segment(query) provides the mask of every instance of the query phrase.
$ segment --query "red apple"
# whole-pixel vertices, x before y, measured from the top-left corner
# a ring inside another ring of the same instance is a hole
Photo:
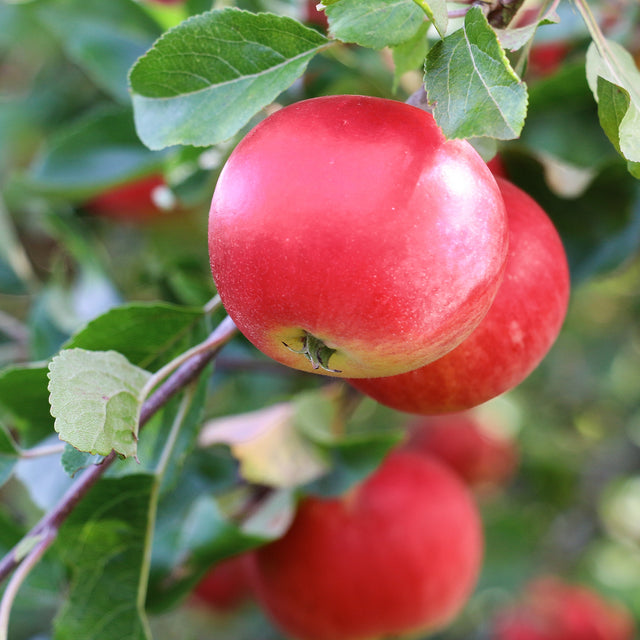
[[[500,613],[496,619],[492,636],[496,640],[630,640],[635,637],[634,624],[631,616],[627,610],[619,604],[607,601],[597,593],[583,586],[568,584],[552,576],[537,579],[529,585],[521,602],[513,607]]]
[[[147,222],[165,215],[165,211],[159,207],[154,198],[154,193],[156,189],[166,188],[166,184],[162,175],[154,174],[112,188],[90,199],[84,206],[86,210],[94,215],[101,216],[119,221],[138,222]]]
[[[508,178],[507,171],[503,161],[500,155],[496,154],[487,164],[492,173],[495,177]]]
[[[504,279],[492,307],[478,328],[462,344],[439,360],[417,370],[391,377],[349,381],[357,388],[381,403],[396,409],[416,414],[437,414],[461,411],[480,404],[514,387],[527,377],[547,353],[558,335],[566,313],[569,294],[569,272],[564,248],[555,228],[543,210],[524,192],[506,180],[497,178],[506,206],[509,224],[510,243]]]
[[[272,114],[249,133],[234,150],[220,176],[212,201],[209,226],[209,246],[213,276],[226,310],[241,331],[258,348],[276,360],[305,371],[352,377],[388,375],[416,368],[445,354],[470,334],[487,312],[501,279],[507,247],[506,217],[500,192],[487,166],[467,141],[446,140],[430,114],[398,101],[360,96],[333,96],[297,102]]]
[[[518,461],[518,451],[514,441],[496,428],[491,428],[470,412],[435,417],[421,418],[410,425],[404,448],[430,455],[440,460],[453,470],[470,486],[474,488],[496,487],[505,484],[514,474]]]
[[[222,561],[213,566],[196,587],[193,592],[197,602],[217,611],[224,612],[232,610],[237,607],[251,595],[251,590],[248,572],[248,555],[242,554]]]
[[[254,555],[253,578],[255,595],[277,625],[296,640],[375,640],[407,633],[431,631],[447,625],[466,603],[478,575],[482,553],[482,531],[477,509],[467,489],[452,472],[436,460],[408,451],[397,451],[388,456],[379,469],[364,482],[340,498],[326,499],[308,497],[302,501],[292,525],[284,537],[257,550]]]
[[[328,28],[328,20],[325,11],[317,9],[317,5],[320,3],[319,0],[306,0],[305,11],[305,21],[311,24],[313,24],[319,27],[325,32]]]
[[[528,72],[539,77],[544,77],[552,75],[558,70],[568,55],[572,48],[570,44],[562,41],[551,41],[534,44],[531,49],[528,62]]]

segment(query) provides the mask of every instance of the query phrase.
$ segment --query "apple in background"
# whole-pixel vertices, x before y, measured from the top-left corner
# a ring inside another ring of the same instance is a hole
[[[301,502],[291,527],[282,538],[253,552],[252,578],[255,596],[279,628],[298,640],[376,640],[407,633],[436,630],[446,626],[465,604],[474,586],[481,564],[483,537],[477,508],[468,490],[455,474],[435,459],[408,451],[394,451],[371,476],[341,497],[329,499],[308,497]]]
[[[325,11],[317,9],[317,5],[320,3],[319,0],[306,0],[305,11],[305,22],[318,26],[325,32],[328,28],[328,21]]]
[[[546,576],[533,581],[527,588],[521,602],[499,613],[496,618],[491,637],[495,640],[632,640],[635,636],[634,624],[631,615],[622,605],[606,600],[596,592],[583,586],[568,584],[554,576]]]
[[[496,154],[487,164],[492,173],[495,177],[508,178],[507,171],[503,161],[500,155]]]
[[[507,248],[507,227],[503,201],[492,174],[476,151],[465,140],[446,140],[430,113],[398,101],[364,96],[348,95],[311,98],[280,109],[257,125],[234,150],[221,173],[213,197],[209,221],[209,247],[213,277],[226,310],[241,331],[257,348],[281,363],[305,371],[345,377],[381,376],[408,371],[440,357],[466,338],[485,315],[501,282]]]
[[[545,213],[532,198],[510,182],[497,177],[507,210],[510,234],[509,252],[504,278],[491,309],[479,326],[461,345],[438,360],[414,371],[391,377],[349,380],[353,386],[383,404],[398,410],[419,414],[438,414],[462,411],[483,403],[516,386],[530,374],[550,349],[560,330],[566,314],[569,296],[569,274],[566,256],[562,243],[553,225]]]
[[[443,416],[422,418],[410,423],[404,448],[435,457],[455,471],[471,488],[478,489],[494,488],[505,485],[514,474],[518,464],[519,456],[517,446],[514,440],[494,425],[489,425],[471,412],[466,412]]]
[[[558,70],[568,55],[572,48],[570,44],[562,41],[551,41],[538,43],[533,45],[529,55],[527,73],[539,77],[544,77],[552,75]]]
[[[222,561],[213,566],[195,588],[193,592],[194,599],[197,603],[219,612],[225,612],[232,611],[251,596],[251,590],[248,572],[248,558],[245,553]]]
[[[128,183],[116,186],[92,198],[83,205],[85,210],[94,215],[124,222],[144,223],[149,222],[166,215],[173,209],[164,209],[158,206],[156,199],[158,190],[166,190],[167,186],[162,175],[158,174],[153,174]]]

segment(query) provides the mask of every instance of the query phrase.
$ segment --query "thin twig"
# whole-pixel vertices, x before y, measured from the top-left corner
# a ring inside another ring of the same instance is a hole
[[[57,455],[63,453],[67,445],[63,443],[54,443],[56,444],[38,446],[30,449],[24,449],[20,450],[20,457],[26,459],[30,459],[48,456],[51,455]]]
[[[0,581],[4,580],[18,565],[27,560],[39,545],[26,556],[21,551],[29,540],[39,539],[44,533],[51,534],[48,545],[54,540],[60,527],[81,500],[117,458],[117,454],[112,451],[101,463],[91,467],[81,474],[59,501],[26,535],[15,547],[0,560]],[[210,345],[209,351],[199,351],[179,366],[174,372],[141,406],[139,425],[141,430],[145,423],[177,393],[194,380],[215,357],[223,346],[235,335],[236,327],[227,316],[205,341]]]
[[[55,532],[51,531],[46,531],[30,552],[25,556],[24,561],[12,577],[6,588],[0,603],[0,640],[8,640],[9,621],[11,609],[20,587],[30,572],[42,557],[55,538]]]
[[[182,365],[200,353],[206,353],[213,349],[217,348],[220,338],[217,331],[214,331],[207,339],[178,356],[151,376],[145,385],[141,392],[141,398],[146,398],[156,386]],[[217,329],[221,329],[225,342],[230,339],[236,330],[235,325],[228,315]]]

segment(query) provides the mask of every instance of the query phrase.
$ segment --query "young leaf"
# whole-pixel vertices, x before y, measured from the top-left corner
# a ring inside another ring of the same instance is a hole
[[[424,3],[411,0],[371,0],[365,3],[360,0],[339,0],[328,5],[325,10],[329,23],[330,32],[333,37],[344,42],[354,43],[375,49],[381,49],[387,46],[397,46],[414,37],[425,21],[425,12],[420,8]]]
[[[475,7],[469,10],[465,18],[464,26],[433,46],[427,56],[425,68],[425,83],[430,104],[434,104],[434,117],[448,138],[467,138],[477,136],[485,136],[500,139],[512,139],[518,137],[524,123],[527,106],[527,92],[525,84],[520,80],[511,67],[503,50],[480,8]]]
[[[328,41],[324,36],[290,18],[267,14],[256,14],[229,7],[193,17],[167,32],[132,68],[130,75],[136,127],[141,140],[153,150],[176,144],[211,145],[228,139],[247,123],[249,119],[270,103],[302,74],[308,62]]]
[[[623,157],[632,163],[640,162],[640,73],[632,56],[620,45],[612,41],[604,40],[600,47],[593,42],[588,49],[586,66],[588,83],[598,104],[598,112],[601,124],[606,134]]]
[[[153,475],[140,474],[135,476],[102,479],[77,507],[60,530],[57,547],[71,569],[72,581],[65,603],[55,622],[55,639],[84,638],[94,640],[112,640],[116,637],[131,640],[145,640],[149,638],[143,606],[147,575],[145,570],[146,548],[149,542],[148,531],[151,525],[153,492],[155,479]]]
[[[146,368],[187,333],[194,328],[203,315],[202,309],[187,308],[162,302],[152,303],[134,302],[114,308],[93,320],[80,330],[65,344],[65,348],[79,348],[96,351],[105,350],[115,350],[123,355],[133,364]]]
[[[55,428],[61,439],[78,449],[93,454],[108,455],[112,449],[125,456],[136,456],[139,409],[141,404],[140,393],[150,374],[128,362],[125,357],[114,351],[103,352],[69,348],[53,358],[49,366],[49,384],[51,412],[55,419]]]
[[[160,28],[138,3],[127,0],[56,0],[38,3],[37,11],[44,27],[54,33],[69,56],[101,87],[122,103],[127,104],[129,100],[127,88],[127,72],[136,59],[145,52],[160,33]]]

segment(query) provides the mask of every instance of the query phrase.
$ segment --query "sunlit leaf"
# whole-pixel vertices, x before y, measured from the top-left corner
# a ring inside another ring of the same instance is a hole
[[[162,36],[131,70],[130,78],[137,131],[143,142],[153,150],[176,144],[211,145],[228,139],[297,79],[303,72],[309,61],[328,41],[324,36],[292,19],[265,13],[259,14],[228,8],[192,17]]]
[[[524,123],[527,107],[527,88],[512,69],[503,50],[480,8],[472,8],[466,15],[464,26],[433,46],[427,56],[425,68],[425,83],[429,101],[434,107],[434,117],[448,138],[467,138],[477,136],[486,136],[501,139],[512,139],[518,137]]]
[[[425,21],[425,12],[414,0],[372,0],[365,2],[358,0],[340,0],[327,4],[325,11],[328,17],[330,34],[338,40],[376,49],[381,49],[386,46],[396,46],[414,37]]]
[[[137,447],[138,420],[141,402],[140,393],[151,374],[127,362],[125,357],[114,351],[103,352],[78,349],[69,349],[63,351],[51,361],[49,368],[51,413],[55,418],[55,428],[61,439],[78,449],[93,454],[108,455],[112,449],[125,456],[135,456]]]

